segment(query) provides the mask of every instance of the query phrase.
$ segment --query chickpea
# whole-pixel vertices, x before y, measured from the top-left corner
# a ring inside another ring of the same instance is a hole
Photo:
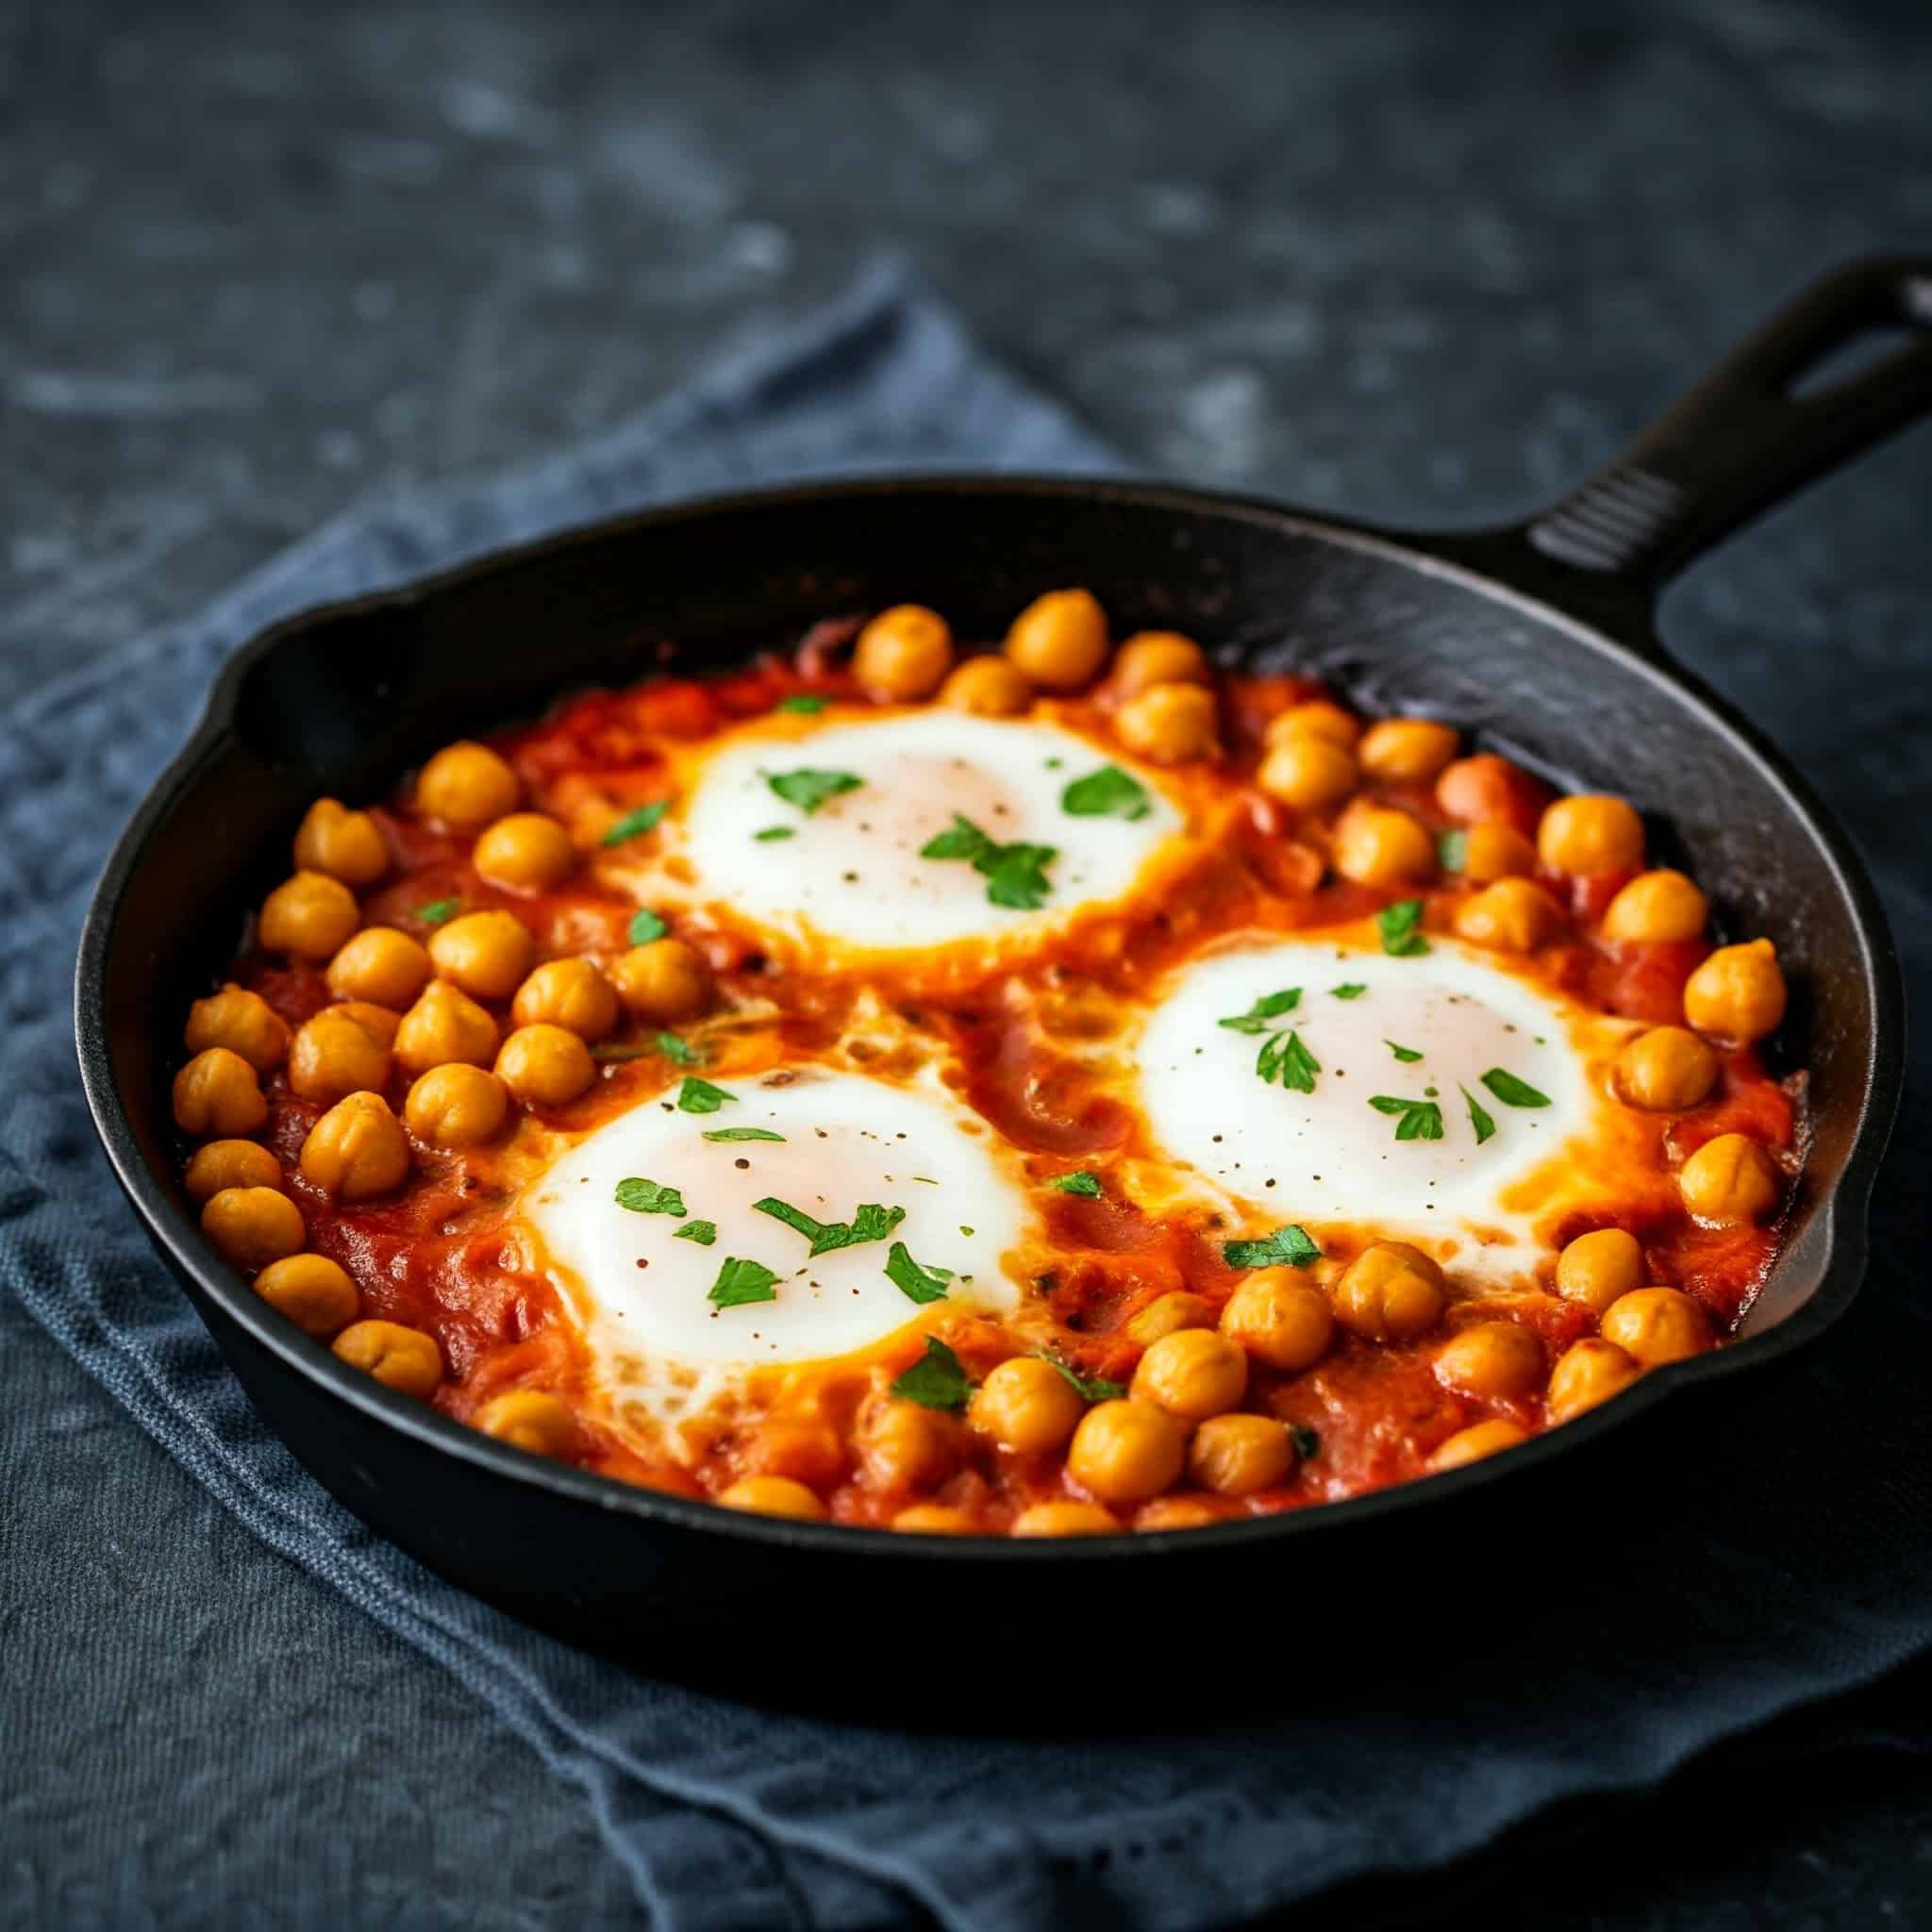
[[[479,877],[505,890],[539,891],[558,886],[575,869],[577,856],[569,832],[557,820],[540,812],[519,812],[497,820],[476,839],[471,860]]]
[[[1358,755],[1362,770],[1374,781],[1388,785],[1422,786],[1431,784],[1455,757],[1458,746],[1458,734],[1453,727],[1436,721],[1415,718],[1393,718],[1380,721],[1369,727],[1360,741]]]
[[[517,1099],[531,1107],[559,1107],[575,1099],[588,1089],[596,1075],[590,1051],[579,1036],[559,1026],[541,1024],[518,1028],[505,1040],[496,1059],[495,1072]]]
[[[257,924],[259,942],[267,950],[315,962],[327,960],[356,930],[359,916],[355,897],[346,886],[323,873],[301,871],[274,890],[262,904]]]
[[[859,632],[853,658],[853,672],[861,688],[874,700],[909,703],[931,697],[955,662],[952,634],[943,617],[924,607],[908,604],[891,608],[873,617]]]
[[[1457,935],[1473,943],[1502,951],[1528,953],[1552,941],[1562,924],[1562,911],[1543,890],[1525,877],[1504,877],[1472,894],[1457,906],[1453,922]]]
[[[1124,1325],[1126,1339],[1144,1347],[1174,1332],[1193,1328],[1212,1328],[1216,1319],[1212,1306],[1203,1297],[1188,1291],[1176,1291],[1161,1294],[1136,1312]]]
[[[240,1139],[211,1141],[197,1150],[185,1172],[185,1191],[197,1205],[204,1205],[212,1195],[226,1189],[258,1187],[281,1188],[283,1177],[277,1157],[258,1142]]]
[[[1468,826],[1464,840],[1462,875],[1473,885],[1483,886],[1509,877],[1529,877],[1534,872],[1537,861],[1535,847],[1525,836],[1504,823],[1486,823]]]
[[[325,1008],[305,1023],[295,1035],[290,1053],[288,1075],[291,1088],[303,1098],[328,1104],[358,1091],[381,1091],[390,1078],[391,1056],[372,1034],[340,1008]]]
[[[1587,1338],[1573,1344],[1555,1364],[1545,1394],[1545,1412],[1552,1423],[1567,1422],[1620,1392],[1640,1375],[1640,1365],[1618,1344],[1597,1338]]]
[[[1537,1337],[1527,1329],[1511,1323],[1499,1321],[1474,1324],[1460,1331],[1436,1353],[1434,1367],[1438,1379],[1454,1391],[1478,1400],[1507,1399],[1524,1395],[1542,1382],[1544,1370],[1543,1349]]]
[[[1435,785],[1435,799],[1440,810],[1467,826],[1499,823],[1525,835],[1533,833],[1551,795],[1549,788],[1508,759],[1491,752],[1454,759],[1441,774]]]
[[[1415,882],[1428,876],[1436,865],[1436,843],[1425,828],[1407,811],[1357,801],[1346,809],[1335,827],[1333,856],[1336,870],[1350,880],[1368,885],[1396,885]]]
[[[239,1268],[252,1271],[302,1250],[307,1239],[301,1211],[284,1191],[270,1187],[242,1187],[224,1190],[212,1196],[202,1208],[201,1224],[204,1233],[224,1257]]]
[[[304,1333],[325,1341],[359,1317],[360,1294],[349,1274],[336,1262],[322,1255],[305,1252],[287,1256],[269,1264],[256,1275],[253,1285],[256,1292]]]
[[[1072,1436],[1085,1407],[1080,1395],[1052,1364],[1033,1357],[1011,1357],[992,1369],[973,1397],[966,1415],[970,1426],[1016,1453],[1039,1456],[1060,1448]]]
[[[575,1454],[578,1441],[577,1421],[572,1409],[556,1396],[541,1391],[521,1389],[502,1392],[489,1401],[477,1411],[475,1425],[487,1435],[538,1456],[555,1459],[567,1459]]]
[[[979,1525],[974,1517],[966,1511],[939,1505],[926,1504],[911,1506],[897,1512],[891,1519],[891,1529],[903,1533],[949,1536],[965,1536],[978,1533]]]
[[[287,1024],[260,996],[231,983],[213,995],[192,1002],[183,1041],[192,1054],[222,1046],[239,1055],[260,1074],[272,1072],[287,1055],[291,1036]]]
[[[1333,1335],[1334,1314],[1326,1295],[1295,1271],[1278,1267],[1261,1270],[1246,1276],[1224,1306],[1220,1318],[1220,1331],[1267,1366],[1291,1373],[1309,1367],[1326,1352]]]
[[[1542,813],[1536,841],[1541,863],[1554,871],[1578,876],[1635,870],[1642,864],[1645,836],[1639,814],[1623,799],[1604,794],[1577,794],[1557,800]]]
[[[1680,1111],[1698,1106],[1709,1095],[1718,1076],[1716,1054],[1695,1034],[1676,1026],[1657,1026],[1634,1038],[1619,1052],[1612,1068],[1612,1083],[1620,1098],[1628,1106],[1649,1111]]]
[[[1265,733],[1266,741],[1272,747],[1297,736],[1320,737],[1353,752],[1362,734],[1361,723],[1350,712],[1328,700],[1314,700],[1291,706],[1271,720]]]
[[[460,741],[441,750],[423,767],[417,781],[416,801],[419,811],[457,830],[477,830],[514,810],[521,799],[521,785],[512,768],[495,751],[471,741]]]
[[[1067,1469],[1076,1482],[1106,1503],[1141,1502],[1171,1487],[1182,1471],[1186,1443],[1180,1424],[1164,1409],[1145,1401],[1119,1398],[1091,1407],[1079,1422],[1068,1453]]]
[[[1114,730],[1123,744],[1130,751],[1159,766],[1218,757],[1217,703],[1212,690],[1194,684],[1165,684],[1153,687],[1126,702],[1114,716]]]
[[[402,1126],[380,1093],[358,1091],[345,1096],[316,1121],[305,1140],[299,1158],[300,1172],[307,1180],[329,1196],[346,1202],[363,1201],[388,1193],[401,1186],[409,1172],[409,1150]]]
[[[1072,589],[1047,592],[1034,601],[1012,622],[1004,648],[1008,658],[1036,684],[1056,690],[1071,690],[1086,684],[1098,675],[1108,650],[1107,617],[1096,600],[1085,590]]]
[[[338,950],[329,963],[325,974],[327,986],[340,999],[367,1002],[396,1009],[408,1008],[432,977],[433,968],[428,952],[417,940],[391,926],[369,926],[356,933]]]
[[[435,1337],[410,1326],[381,1320],[360,1320],[341,1331],[332,1343],[332,1353],[351,1366],[360,1369],[384,1387],[423,1400],[431,1395],[442,1379],[442,1359]]]
[[[1715,1137],[1688,1157],[1678,1173],[1679,1189],[1687,1208],[1697,1220],[1719,1224],[1740,1224],[1759,1220],[1776,1204],[1781,1190],[1778,1170],[1761,1147],[1741,1134],[1730,1133]]]
[[[355,1023],[374,1041],[386,1051],[391,1050],[401,1023],[402,1015],[389,1008],[365,1001],[349,1001],[339,1004],[332,1010]]]
[[[1774,1032],[1785,1015],[1788,992],[1772,941],[1761,939],[1715,950],[1691,974],[1683,990],[1686,1019],[1698,1032],[1748,1044]]]
[[[509,1106],[509,1090],[497,1074],[474,1065],[453,1062],[433,1067],[414,1080],[405,1103],[404,1118],[409,1132],[425,1144],[451,1150],[480,1145],[494,1137],[504,1124]]]
[[[854,1442],[865,1479],[875,1489],[933,1489],[956,1473],[961,1458],[961,1430],[950,1418],[906,1401],[888,1400],[874,1404],[862,1417]]]
[[[1132,697],[1161,685],[1176,683],[1209,683],[1211,675],[1204,654],[1196,641],[1175,632],[1152,631],[1134,634],[1120,646],[1111,673],[1113,683],[1123,697]]]
[[[1556,1285],[1559,1294],[1600,1314],[1622,1296],[1641,1285],[1646,1275],[1642,1250],[1634,1237],[1621,1228],[1605,1228],[1583,1234],[1564,1246],[1557,1263]]]
[[[1037,1539],[1108,1534],[1120,1529],[1117,1520],[1100,1505],[1072,1501],[1055,1501],[1033,1505],[1013,1520],[1008,1533],[1015,1538]]]
[[[1600,1325],[1602,1338],[1618,1345],[1643,1367],[1652,1367],[1705,1352],[1714,1343],[1711,1324],[1705,1308],[1691,1297],[1668,1286],[1641,1288],[1623,1296],[1603,1314]]]
[[[512,912],[498,908],[465,914],[438,928],[429,939],[428,951],[439,974],[479,1001],[509,998],[532,965],[536,943],[529,931]]]
[[[753,1475],[741,1478],[717,1494],[716,1501],[724,1507],[745,1512],[799,1521],[824,1521],[827,1515],[822,1501],[807,1486],[786,1477],[770,1475]]]
[[[1154,1499],[1135,1513],[1133,1527],[1137,1533],[1156,1533],[1205,1527],[1227,1519],[1227,1506],[1205,1497],[1190,1495],[1171,1495]]]
[[[1248,1373],[1248,1357],[1238,1343],[1211,1328],[1186,1329],[1154,1342],[1141,1359],[1130,1389],[1133,1399],[1157,1406],[1186,1422],[1203,1422],[1235,1407],[1245,1391]]]
[[[1029,678],[1014,664],[1005,657],[986,656],[968,659],[958,666],[947,678],[939,694],[941,704],[974,715],[996,717],[1019,716],[1031,705],[1033,693]]]
[[[175,1120],[183,1132],[196,1139],[244,1136],[258,1131],[268,1120],[268,1108],[254,1066],[228,1048],[211,1047],[197,1054],[181,1068],[173,1081],[172,1101]]]
[[[325,797],[316,800],[303,819],[293,843],[293,859],[298,870],[327,874],[352,889],[364,889],[375,883],[390,869],[391,854],[377,821],[369,812],[346,808],[338,799]]]
[[[1317,811],[1341,803],[1355,791],[1360,779],[1356,759],[1351,748],[1330,738],[1309,732],[1286,736],[1266,754],[1256,777],[1262,791],[1297,810]]]
[[[1443,1275],[1435,1261],[1407,1243],[1391,1241],[1373,1243],[1349,1264],[1334,1283],[1333,1305],[1336,1320],[1363,1339],[1375,1341],[1410,1341],[1427,1332],[1440,1320],[1445,1302]]]
[[[821,1491],[843,1480],[849,1460],[842,1438],[832,1424],[807,1416],[772,1417],[760,1423],[745,1441],[745,1473],[783,1475]]]
[[[1526,1432],[1515,1424],[1499,1418],[1481,1422],[1455,1433],[1439,1445],[1428,1460],[1428,1469],[1438,1473],[1458,1468],[1527,1441]]]
[[[583,958],[561,958],[539,964],[518,988],[512,1006],[512,1018],[518,1027],[545,1024],[564,1027],[589,1042],[608,1037],[618,1022],[620,1008],[616,991],[592,962]]]
[[[1224,1413],[1204,1421],[1195,1434],[1188,1455],[1189,1474],[1203,1487],[1224,1496],[1246,1496],[1284,1481],[1296,1461],[1293,1441],[1286,1427],[1274,1418],[1250,1413]]]
[[[667,936],[623,953],[611,963],[607,973],[625,1008],[639,1019],[672,1024],[697,1017],[709,1008],[715,996],[711,974],[702,956],[688,941]]]
[[[394,1060],[408,1074],[419,1075],[445,1063],[459,1062],[484,1067],[494,1061],[499,1037],[495,1021],[485,1009],[450,983],[437,979],[428,985],[402,1019],[393,1046]]]
[[[1601,927],[1604,937],[1615,941],[1660,942],[1692,941],[1703,933],[1708,914],[1707,900],[1699,888],[1681,872],[1663,869],[1640,874],[1618,891],[1604,911]]]

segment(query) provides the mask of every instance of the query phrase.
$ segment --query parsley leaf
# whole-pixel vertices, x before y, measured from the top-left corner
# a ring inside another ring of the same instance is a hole
[[[1385,1038],[1384,1042],[1391,1050],[1396,1060],[1406,1063],[1420,1061],[1424,1056],[1419,1051],[1405,1047]]]
[[[736,1095],[696,1076],[687,1075],[682,1082],[675,1105],[679,1110],[694,1114],[708,1114],[717,1112],[724,1103],[736,1101]]]
[[[614,1191],[617,1206],[629,1210],[646,1214],[667,1213],[682,1219],[688,1211],[678,1188],[661,1185],[643,1177],[628,1177],[619,1181]]]
[[[1459,873],[1465,869],[1468,833],[1460,827],[1441,833],[1437,841],[1440,864],[1445,872]]]
[[[799,692],[789,695],[780,701],[775,708],[778,711],[807,715],[814,715],[824,710],[829,701],[824,695],[811,692]]]
[[[1427,954],[1431,950],[1420,928],[1424,907],[1420,897],[1392,904],[1378,913],[1376,922],[1384,953],[1392,957],[1414,957]]]
[[[718,1236],[715,1222],[694,1218],[674,1231],[674,1238],[685,1239],[704,1246],[713,1245]]]
[[[1229,1241],[1223,1246],[1224,1258],[1230,1268],[1248,1269],[1274,1266],[1306,1267],[1320,1257],[1321,1249],[1301,1226],[1288,1224],[1262,1239]]]
[[[600,841],[604,847],[612,847],[651,830],[659,823],[668,808],[669,801],[659,800],[645,804],[622,816],[604,833]]]
[[[740,1126],[708,1130],[701,1137],[708,1141],[730,1142],[752,1141],[784,1142],[784,1135],[766,1128]]]
[[[755,1260],[727,1257],[706,1298],[720,1308],[775,1300],[778,1276],[772,1271]]]
[[[1460,1087],[1459,1091],[1466,1102],[1472,1125],[1479,1146],[1497,1132],[1494,1120],[1470,1093],[1466,1087]]]
[[[432,925],[439,925],[449,921],[460,910],[461,901],[457,897],[448,897],[430,902],[417,908],[415,917],[424,923]]]
[[[1055,1355],[1045,1350],[1035,1351],[1036,1358],[1048,1362],[1089,1404],[1118,1399],[1126,1393],[1125,1385],[1106,1379],[1087,1377]]]
[[[1263,1044],[1257,1058],[1256,1071],[1264,1083],[1278,1082],[1285,1090],[1312,1094],[1321,1065],[1295,1032],[1284,1031],[1274,1035]]]
[[[1103,1193],[1099,1177],[1091,1171],[1081,1169],[1053,1177],[1047,1184],[1050,1188],[1067,1193],[1091,1198],[1098,1198]]]
[[[935,1267],[924,1267],[913,1258],[903,1241],[893,1241],[883,1272],[912,1302],[924,1304],[946,1297],[948,1284],[954,1277],[952,1271]]]
[[[755,841],[767,842],[789,840],[795,836],[795,828],[782,824],[763,828],[753,835]]]
[[[808,816],[814,813],[831,798],[862,787],[863,779],[853,774],[806,768],[789,772],[766,774],[766,782],[773,792]]]
[[[1052,888],[1043,869],[1058,856],[1055,847],[1029,843],[1000,844],[971,821],[956,813],[952,826],[928,841],[919,853],[924,858],[967,860],[989,881],[987,897],[991,903],[1019,909],[1039,909]]]
[[[661,1030],[655,1035],[654,1041],[655,1050],[677,1065],[690,1067],[701,1064],[704,1057],[701,1052],[673,1031]]]
[[[974,1386],[955,1352],[939,1339],[928,1336],[924,1341],[924,1355],[898,1376],[890,1387],[892,1394],[928,1407],[949,1411],[965,1407]]]
[[[649,908],[641,908],[632,918],[627,930],[628,942],[635,946],[647,944],[665,936],[669,929],[662,918]]]
[[[864,1204],[856,1210],[852,1223],[824,1224],[776,1197],[765,1197],[753,1204],[756,1210],[765,1212],[808,1238],[812,1257],[885,1238],[907,1217],[903,1207],[887,1208],[878,1204]]]
[[[955,813],[952,826],[929,840],[921,849],[919,857],[939,859],[963,859],[975,863],[999,850],[995,841],[964,816]]]
[[[1420,1140],[1436,1141],[1445,1137],[1440,1107],[1434,1100],[1378,1095],[1371,1097],[1368,1104],[1383,1114],[1399,1117],[1394,1138],[1399,1141]]]
[[[1307,1460],[1319,1453],[1321,1441],[1318,1432],[1311,1427],[1299,1424],[1290,1424],[1289,1427],[1299,1459]]]
[[[1061,795],[1061,808],[1072,816],[1115,816],[1134,822],[1147,816],[1152,808],[1146,789],[1129,774],[1115,766],[1106,766],[1067,785]]]
[[[1365,983],[1345,983],[1330,989],[1330,996],[1344,1000],[1353,1000],[1362,995],[1368,989]]]
[[[1510,1107],[1521,1108],[1538,1108],[1552,1105],[1548,1097],[1501,1068],[1492,1068],[1481,1075],[1481,1082],[1498,1100]]]
[[[1300,1003],[1301,991],[1298,987],[1284,990],[1257,998],[1244,1014],[1220,1019],[1217,1024],[1221,1027],[1247,1034],[1257,1034],[1268,1030],[1267,1023],[1284,1013],[1291,1011]]]

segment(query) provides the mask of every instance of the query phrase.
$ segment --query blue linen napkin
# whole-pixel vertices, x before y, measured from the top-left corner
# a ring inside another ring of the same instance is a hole
[[[1047,1928],[1079,1913],[1131,1929],[1216,1925],[1276,1907],[1356,1875],[1446,1862],[1557,1798],[1649,1782],[1713,1740],[1876,1674],[1932,1641],[1932,1407],[1922,1400],[1927,1313],[1889,1255],[1924,1255],[1924,1207],[1895,1181],[1881,1199],[1875,1275],[1851,1317],[1807,1360],[1789,1424],[1720,1447],[1695,1479],[1722,1511],[1665,1511],[1663,1527],[1616,1526],[1624,1562],[1606,1568],[1585,1604],[1522,1594],[1502,1645],[1482,1641],[1465,1595],[1432,1611],[1427,1671],[1394,1675],[1397,1692],[1250,1719],[1220,1703],[1196,1735],[1044,1741],[922,1735],[766,1714],[639,1677],[541,1638],[431,1577],[335,1506],[260,1424],[119,1200],[87,1122],[72,1060],[68,978],[83,904],[112,836],[188,728],[219,659],[267,623],[311,604],[403,581],[487,548],[668,496],[842,470],[926,465],[1102,470],[1114,456],[980,356],[945,311],[894,271],[880,271],[830,310],[586,447],[478,490],[350,515],[255,575],[202,616],[30,700],[0,726],[0,969],[10,1026],[0,1041],[0,1270],[28,1310],[264,1542],[308,1568],[447,1669],[525,1738],[591,1813],[657,1922],[677,1928],[868,1926],[925,1915],[950,1927]],[[1893,906],[1907,958],[1932,957],[1932,917],[1920,892]],[[1920,1167],[1931,1137],[1916,1091],[1891,1172]],[[1657,1574],[1675,1578],[1669,1616],[1657,1615]]]

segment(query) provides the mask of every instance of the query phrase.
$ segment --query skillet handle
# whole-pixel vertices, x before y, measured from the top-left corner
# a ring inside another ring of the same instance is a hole
[[[1824,277],[1784,308],[1583,486],[1513,534],[1564,571],[1528,571],[1558,604],[1566,601],[1561,581],[1573,570],[1591,584],[1570,579],[1587,604],[1600,603],[1605,592],[1637,592],[1646,602],[1674,573],[1764,508],[1932,409],[1932,258],[1867,259]],[[1820,364],[1873,331],[1904,329],[1913,336],[1877,360],[1798,394],[1796,386]]]

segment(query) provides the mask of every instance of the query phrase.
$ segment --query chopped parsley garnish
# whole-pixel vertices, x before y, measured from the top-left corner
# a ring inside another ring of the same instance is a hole
[[[648,803],[626,813],[615,822],[603,835],[600,843],[606,847],[612,847],[651,830],[659,823],[668,808],[669,801],[659,800]]]
[[[883,1273],[913,1302],[923,1304],[944,1298],[954,1274],[942,1268],[923,1266],[913,1258],[903,1241],[893,1241]]]
[[[1312,1094],[1321,1065],[1295,1032],[1284,1031],[1274,1035],[1263,1044],[1257,1058],[1256,1071],[1264,1083],[1278,1083],[1286,1090]]]
[[[648,944],[665,936],[669,929],[665,921],[650,908],[641,908],[632,918],[627,930],[628,942],[634,946]]]
[[[458,897],[447,897],[427,903],[418,908],[415,915],[423,923],[432,925],[440,925],[456,916],[462,906]]]
[[[727,1257],[706,1298],[721,1308],[775,1300],[777,1276],[773,1271],[755,1260]]]
[[[1318,1453],[1321,1445],[1319,1433],[1311,1427],[1299,1424],[1290,1424],[1289,1427],[1299,1459],[1307,1460]]]
[[[731,1142],[751,1141],[784,1142],[784,1135],[766,1128],[751,1126],[736,1126],[704,1131],[702,1138],[708,1141]]]
[[[1510,1107],[1521,1108],[1539,1108],[1552,1105],[1548,1097],[1503,1069],[1493,1068],[1481,1074],[1481,1082],[1498,1100]]]
[[[926,1337],[924,1356],[897,1377],[891,1386],[891,1394],[930,1408],[951,1410],[963,1407],[972,1394],[973,1383],[955,1352],[936,1337]]]
[[[1061,795],[1061,809],[1074,816],[1117,816],[1133,822],[1148,815],[1152,808],[1146,789],[1129,774],[1115,766],[1106,766],[1067,785]]]
[[[1047,1184],[1050,1188],[1066,1193],[1091,1198],[1098,1198],[1103,1191],[1098,1175],[1091,1171],[1082,1169],[1053,1177]]]
[[[1412,1063],[1422,1059],[1424,1056],[1419,1051],[1406,1047],[1385,1038],[1384,1042],[1391,1050],[1396,1060],[1406,1063]]]
[[[773,792],[808,816],[813,814],[831,798],[860,788],[864,780],[853,774],[807,768],[766,774],[767,784]]]
[[[829,701],[824,694],[798,691],[780,700],[775,708],[780,711],[807,715],[814,715],[824,710]]]
[[[1384,953],[1392,957],[1414,957],[1427,954],[1431,949],[1420,929],[1424,908],[1420,897],[1395,903],[1384,908],[1377,916],[1376,922]]]
[[[675,1032],[660,1029],[654,1037],[654,1050],[679,1066],[694,1066],[703,1063],[703,1054]]]
[[[632,1211],[647,1214],[666,1213],[680,1218],[686,1216],[688,1210],[678,1189],[641,1177],[628,1177],[619,1181],[614,1191],[617,1206]]]
[[[1331,997],[1345,1000],[1353,1000],[1360,996],[1368,991],[1366,983],[1344,983],[1329,990]]]
[[[1467,832],[1459,827],[1440,833],[1437,843],[1440,862],[1445,872],[1461,873],[1466,865]]]
[[[1321,1249],[1301,1226],[1288,1224],[1262,1239],[1237,1241],[1224,1243],[1223,1257],[1230,1268],[1250,1269],[1274,1266],[1306,1267],[1320,1257]]]
[[[919,852],[922,858],[970,862],[988,881],[987,896],[991,903],[1017,909],[1039,909],[1052,888],[1043,869],[1058,857],[1057,848],[1032,843],[999,844],[969,819],[956,813],[952,826],[931,839]]]
[[[1257,998],[1244,1014],[1219,1019],[1217,1024],[1221,1027],[1247,1034],[1258,1034],[1269,1030],[1268,1022],[1292,1010],[1300,1002],[1301,989],[1290,988]]]
[[[1036,1357],[1048,1363],[1090,1404],[1118,1399],[1126,1393],[1125,1385],[1109,1380],[1086,1376],[1055,1355],[1045,1350],[1035,1351]]]
[[[850,1223],[824,1224],[787,1202],[769,1196],[753,1203],[755,1209],[780,1221],[808,1240],[811,1257],[886,1238],[906,1217],[903,1207],[886,1208],[878,1204],[860,1205]]]
[[[1459,1091],[1466,1103],[1472,1126],[1478,1145],[1483,1144],[1497,1132],[1495,1121],[1470,1093],[1466,1087],[1460,1087]]]
[[[718,1111],[724,1103],[736,1101],[736,1095],[699,1077],[687,1075],[682,1082],[675,1105],[679,1110],[694,1114],[709,1114]]]
[[[763,828],[753,835],[755,841],[760,842],[769,842],[789,840],[795,836],[795,827],[781,824]]]
[[[686,1239],[705,1247],[714,1244],[717,1238],[716,1224],[708,1220],[693,1219],[674,1231],[674,1238]]]
[[[1378,1111],[1399,1119],[1394,1137],[1398,1141],[1421,1140],[1435,1141],[1444,1138],[1444,1129],[1439,1103],[1432,1100],[1379,1095],[1371,1097],[1368,1104]]]

